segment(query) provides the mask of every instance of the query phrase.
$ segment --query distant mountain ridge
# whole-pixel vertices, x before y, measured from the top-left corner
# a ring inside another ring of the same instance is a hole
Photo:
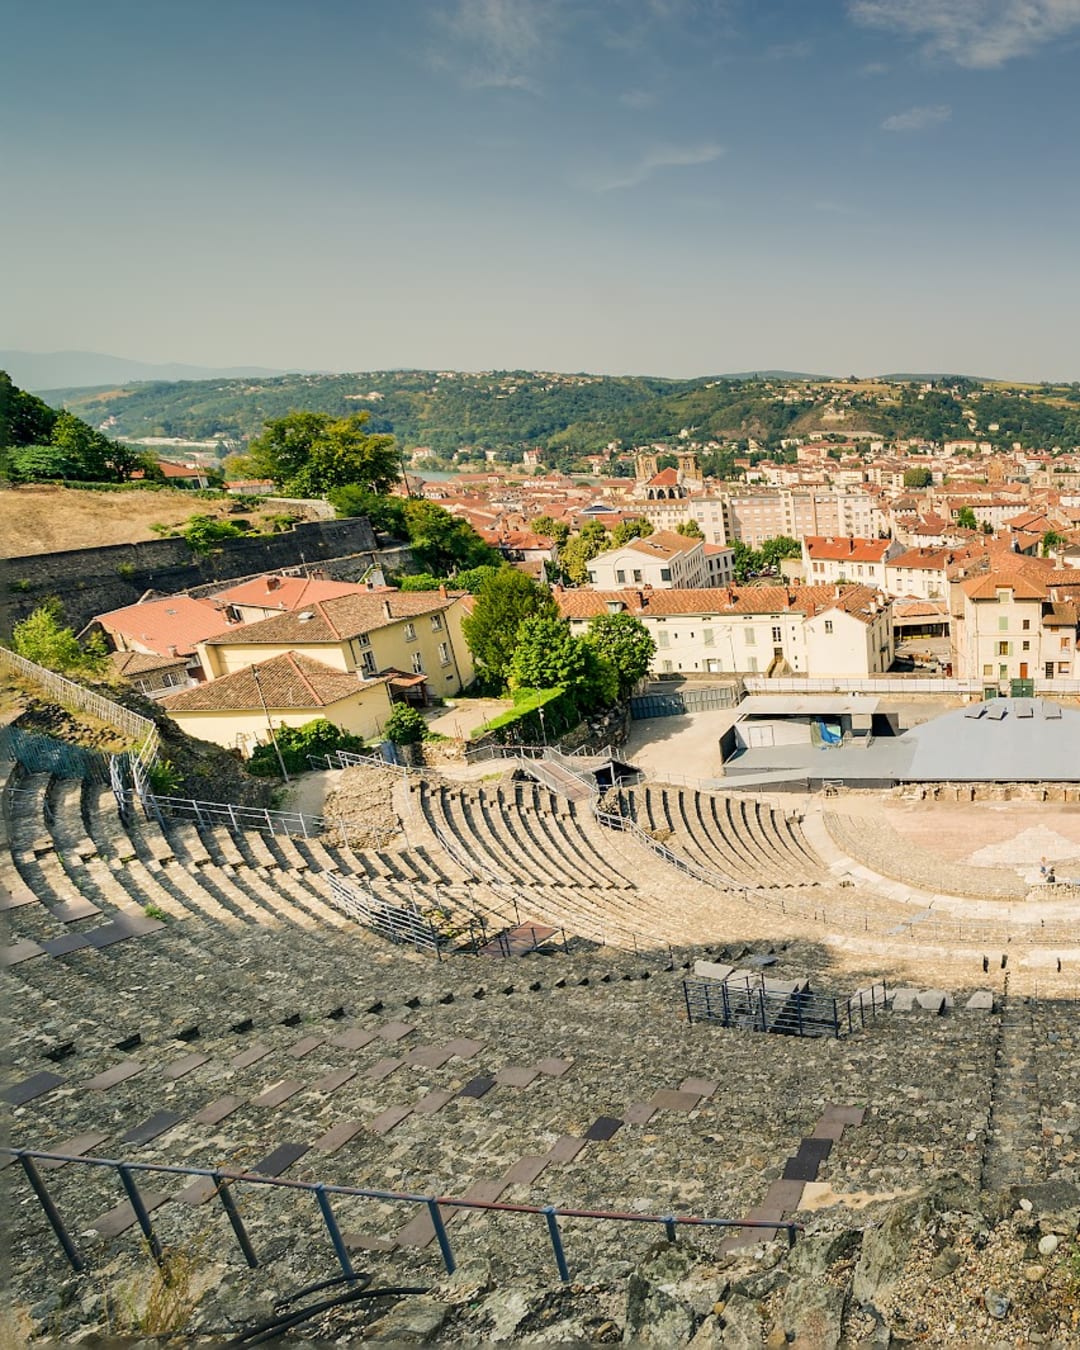
[[[252,366],[223,368],[179,363],[152,363],[108,354],[82,351],[68,351],[37,353],[18,350],[0,350],[0,369],[7,370],[16,384],[33,392],[156,381],[169,382],[221,378],[266,378],[291,373],[283,370]]]

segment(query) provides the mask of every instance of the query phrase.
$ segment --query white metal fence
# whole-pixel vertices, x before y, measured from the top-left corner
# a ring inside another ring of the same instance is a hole
[[[5,648],[0,647],[0,665],[31,680],[45,689],[59,703],[70,708],[88,713],[140,742],[157,731],[153,721],[119,704],[99,693],[56,673]]]
[[[988,678],[938,678],[896,675],[861,678],[841,676],[829,677],[786,677],[744,676],[747,693],[803,694],[824,693],[911,694],[981,694],[986,685],[998,686],[1000,681]],[[1034,693],[1044,696],[1080,696],[1080,679],[1034,679]]]

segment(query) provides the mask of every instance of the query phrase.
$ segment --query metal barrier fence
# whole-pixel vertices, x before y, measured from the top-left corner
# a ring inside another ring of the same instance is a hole
[[[322,834],[326,822],[323,817],[268,809],[150,794],[149,799],[153,814],[183,819],[192,819],[202,826],[224,824],[234,831],[252,829],[273,835],[285,835],[311,838]]]
[[[46,689],[58,703],[76,710],[89,713],[105,723],[122,731],[136,741],[142,741],[153,732],[156,736],[156,727],[153,721],[82,685],[76,683],[5,648],[0,647],[0,665],[31,680]]]
[[[805,1038],[828,1036],[836,1039],[864,1028],[868,1017],[886,1010],[887,992],[883,981],[846,1000],[805,990],[770,987],[763,975],[755,979],[722,980],[695,979],[683,981],[684,999],[689,1023],[712,1021],[724,1026]]]
[[[346,1279],[355,1279],[355,1271],[331,1203],[332,1195],[417,1205],[427,1210],[447,1273],[452,1274],[457,1268],[442,1209],[478,1210],[543,1217],[560,1281],[570,1283],[571,1275],[558,1222],[560,1218],[663,1225],[668,1241],[676,1241],[678,1227],[764,1230],[773,1236],[783,1231],[791,1247],[803,1225],[789,1221],[734,1220],[675,1215],[657,1215],[482,1201],[270,1177],[228,1169],[208,1169],[0,1147],[0,1154],[18,1161],[72,1269],[83,1271],[87,1262],[72,1238],[36,1164],[40,1162],[112,1169],[116,1174],[152,1256],[161,1265],[165,1254],[136,1181],[136,1172],[211,1179],[240,1249],[250,1269],[260,1264],[233,1193],[233,1187],[244,1184],[313,1194],[333,1251]]]
[[[329,873],[328,882],[331,896],[342,911],[357,922],[397,945],[408,945],[419,951],[433,952],[441,961],[442,936],[433,924],[421,914],[417,906],[395,905],[374,896],[355,876],[348,879]]]
[[[29,773],[46,773],[60,778],[81,779],[96,783],[110,782],[109,760],[102,752],[41,734],[28,732],[16,726],[8,726],[0,729],[0,759],[16,760]]]
[[[646,693],[632,696],[630,700],[630,713],[633,720],[686,714],[694,712],[734,708],[741,700],[745,691],[740,684],[666,690],[653,689]]]

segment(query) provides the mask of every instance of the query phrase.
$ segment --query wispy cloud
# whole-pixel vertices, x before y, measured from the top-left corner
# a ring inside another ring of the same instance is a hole
[[[768,47],[765,52],[765,58],[771,61],[800,60],[808,58],[814,52],[813,42],[804,39],[775,44]]]
[[[625,106],[637,110],[643,110],[653,107],[657,101],[657,96],[653,92],[643,89],[631,89],[619,94],[619,102]]]
[[[540,5],[534,0],[457,0],[455,9],[439,18],[442,35],[450,48],[440,53],[439,63],[456,69],[463,86],[473,89],[513,89],[536,92],[539,86],[532,69],[545,45],[548,25],[556,8],[555,4]]]
[[[849,11],[857,22],[921,40],[926,54],[951,60],[964,67],[979,69],[996,69],[1012,59],[1029,54],[1080,27],[1080,0],[850,0]]]
[[[637,187],[653,176],[656,172],[667,169],[703,165],[715,161],[725,154],[725,147],[714,143],[706,143],[697,145],[657,147],[643,154],[634,166],[623,174],[595,181],[593,185],[597,192],[606,192]]]
[[[933,105],[931,106],[917,106],[886,118],[881,124],[881,129],[888,132],[914,132],[926,130],[942,124],[950,120],[952,115],[951,105]]]
[[[872,61],[864,64],[859,68],[858,73],[861,77],[867,78],[879,76],[888,72],[888,67],[885,63],[878,61]]]

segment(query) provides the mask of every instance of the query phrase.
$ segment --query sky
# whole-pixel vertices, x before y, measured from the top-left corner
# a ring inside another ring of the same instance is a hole
[[[843,375],[932,370],[1024,379],[1080,380],[1080,0],[288,0],[5,0],[0,98],[0,347],[108,352],[147,361],[333,370],[518,368],[685,376],[773,368]]]

